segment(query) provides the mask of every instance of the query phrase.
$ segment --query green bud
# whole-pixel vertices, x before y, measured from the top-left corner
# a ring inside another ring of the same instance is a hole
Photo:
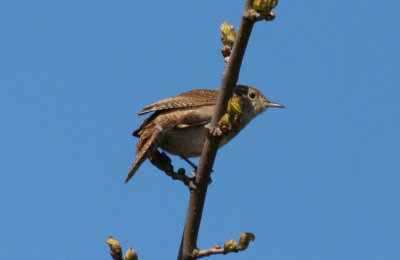
[[[242,100],[240,98],[236,97],[237,98],[232,98],[228,101],[228,105],[227,110],[228,114],[233,115],[240,114],[242,111]]]
[[[233,25],[226,22],[225,22],[221,24],[220,28],[222,32],[223,35],[222,38],[223,43],[231,46],[234,42],[236,37],[236,33]]]
[[[277,6],[278,2],[278,0],[254,0],[253,3],[253,7],[256,11],[261,12],[266,12],[271,10]]]
[[[276,17],[276,16],[275,12],[272,12],[272,11],[267,15],[266,16],[265,20],[270,21],[274,20]]]
[[[249,245],[250,241],[254,241],[255,239],[255,235],[251,233],[246,233],[248,232],[241,234],[239,240],[239,244],[238,249],[241,250],[246,250]]]
[[[220,28],[223,34],[226,35],[232,32],[233,30],[234,32],[234,26],[232,24],[225,22],[221,24]]]
[[[224,246],[224,250],[227,252],[229,252],[236,251],[237,249],[237,244],[236,240],[232,239],[232,240],[227,241]]]
[[[126,253],[125,256],[124,260],[138,260],[138,258],[137,254],[135,250],[132,249],[134,248],[129,248]]]
[[[106,241],[106,242],[110,247],[110,249],[118,248],[121,249],[121,247],[119,243],[114,237],[110,236]]]
[[[222,116],[219,122],[219,125],[230,127],[231,125],[230,118],[229,114],[226,114]]]
[[[110,248],[110,252],[114,259],[115,258],[122,258],[122,252],[121,247],[119,243],[114,237],[110,236],[106,241]]]
[[[231,127],[231,119],[229,114],[224,114],[219,121],[219,127],[221,131],[224,134],[226,134],[230,131]]]
[[[269,6],[271,10],[272,9],[275,8],[278,4],[278,0],[270,0],[269,2]]]

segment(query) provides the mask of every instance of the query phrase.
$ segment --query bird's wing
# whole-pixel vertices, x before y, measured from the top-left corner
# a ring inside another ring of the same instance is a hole
[[[142,109],[138,114],[139,115],[145,114],[150,112],[157,111],[173,109],[178,108],[195,107],[200,105],[211,105],[215,104],[218,96],[218,91],[212,90],[193,90],[155,103],[154,103]]]
[[[170,125],[176,129],[186,129],[191,127],[195,127],[204,126],[210,122],[215,106],[213,102],[211,105],[203,105],[201,109],[194,107],[195,106],[189,107],[182,107],[179,112],[179,117],[175,116],[175,111],[171,108],[162,110],[158,110],[149,117],[144,120],[140,128],[133,132],[133,136],[137,137],[141,137],[142,133],[151,122],[156,118],[161,115],[167,119],[169,116],[171,121]]]
[[[199,113],[194,110],[189,110],[189,111],[186,115],[181,118],[180,122],[176,122],[178,123],[173,127],[176,129],[184,129],[188,128],[193,127],[203,126],[209,123],[210,123],[211,119],[212,113]],[[212,106],[213,107],[210,106],[209,110],[213,111],[214,107]]]

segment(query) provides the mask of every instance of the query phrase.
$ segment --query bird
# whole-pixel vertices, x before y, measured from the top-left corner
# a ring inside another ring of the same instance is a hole
[[[198,89],[186,92],[179,95],[156,102],[142,109],[137,115],[142,115],[153,112],[149,117],[145,119],[139,129],[133,132],[133,136],[138,137],[139,139],[136,150],[136,158],[130,169],[125,181],[126,184],[133,176],[139,168],[141,164],[155,152],[159,147],[171,154],[180,156],[185,159],[193,157],[198,157],[201,155],[203,146],[209,131],[207,127],[211,121],[212,116],[216,105],[219,90],[215,90]],[[273,107],[280,108],[284,108],[283,105],[269,101],[261,92],[252,86],[244,85],[237,85],[234,90],[233,97],[241,100],[241,113],[239,125],[227,134],[223,136],[219,144],[219,148],[226,144],[242,130],[249,122],[268,108]]]

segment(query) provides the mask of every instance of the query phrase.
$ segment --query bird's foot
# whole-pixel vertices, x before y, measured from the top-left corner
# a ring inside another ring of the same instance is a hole
[[[212,128],[210,123],[206,125],[205,124],[205,129],[206,127],[213,136],[222,137],[223,135],[223,130],[222,132],[219,126],[213,127]]]

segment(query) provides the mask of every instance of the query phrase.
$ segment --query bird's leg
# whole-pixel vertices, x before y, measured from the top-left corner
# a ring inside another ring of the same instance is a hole
[[[197,171],[197,166],[187,158],[181,155],[179,156],[184,160],[190,165],[194,168],[194,169],[195,170],[190,172],[192,176],[195,176],[195,172]]]
[[[194,168],[194,171],[192,171],[189,173],[193,176],[195,176],[196,172],[198,167],[192,162],[187,158],[181,155],[179,156]],[[213,183],[212,182],[212,179],[210,177],[209,184]],[[214,172],[212,169],[211,172]]]

